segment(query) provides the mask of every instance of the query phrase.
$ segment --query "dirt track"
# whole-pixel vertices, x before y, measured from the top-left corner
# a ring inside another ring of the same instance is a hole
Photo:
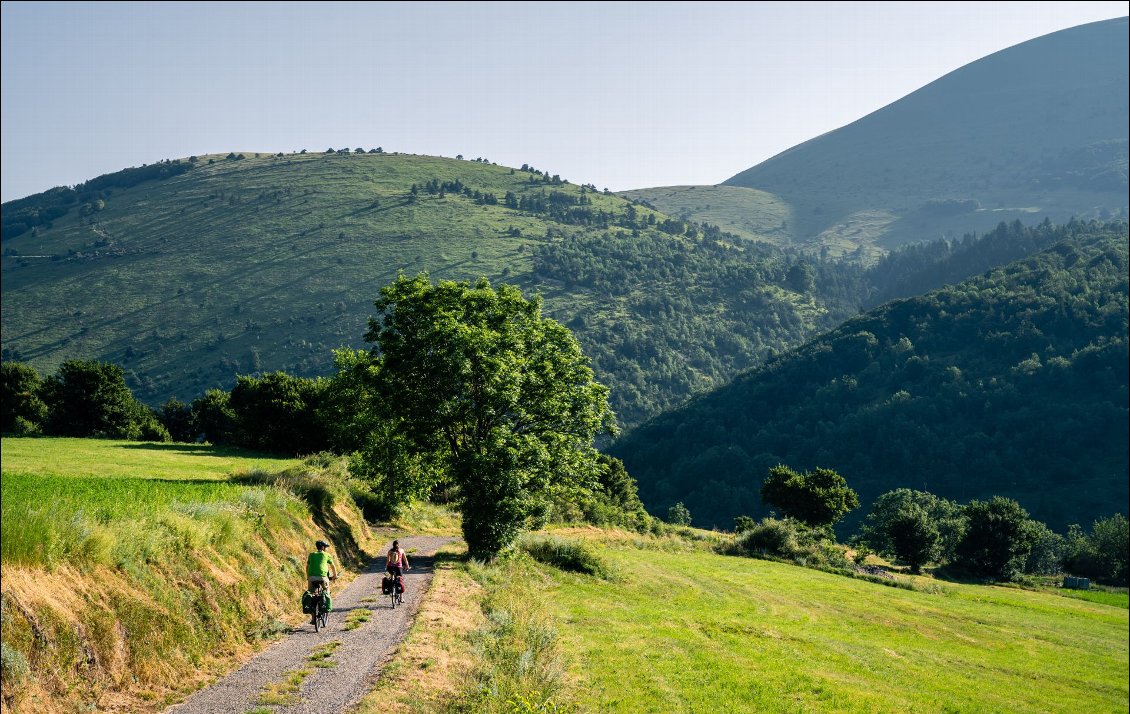
[[[434,553],[442,545],[454,539],[447,537],[416,536],[400,538],[401,548],[408,552],[412,568],[405,575],[404,606],[391,609],[388,596],[381,596],[380,587],[384,564],[383,557],[372,565],[345,589],[334,592],[333,607],[327,628],[315,634],[311,624],[295,629],[234,672],[207,688],[199,691],[185,701],[166,710],[166,714],[243,714],[261,705],[258,700],[265,685],[284,682],[287,672],[304,669],[313,671],[303,682],[295,704],[270,707],[279,714],[339,714],[362,698],[379,673],[381,667],[404,637],[432,579]],[[316,647],[336,641],[341,643],[330,659],[338,664],[331,668],[313,667],[307,659]],[[362,608],[372,610],[370,621],[353,630],[344,630],[349,613]]]

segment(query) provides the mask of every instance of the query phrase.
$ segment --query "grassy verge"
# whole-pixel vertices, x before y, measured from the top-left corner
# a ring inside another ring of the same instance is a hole
[[[432,585],[410,633],[372,692],[364,699],[354,714],[448,712],[563,712],[572,710],[566,679],[566,667],[559,648],[557,630],[542,598],[543,578],[536,562],[522,551],[493,565],[467,561],[462,545],[450,546],[439,553]]]
[[[424,714],[459,711],[465,682],[472,681],[476,660],[470,634],[484,626],[485,618],[478,603],[482,593],[481,587],[468,573],[463,563],[465,549],[460,543],[444,547],[437,555],[432,583],[408,635],[392,660],[385,667],[375,687],[362,701],[354,714]]]
[[[329,538],[335,545],[335,554],[347,565],[358,562],[370,545],[368,530],[345,489],[339,465],[239,458],[236,452],[220,451],[209,462],[206,451],[179,453],[118,442],[42,439],[4,439],[0,479],[3,577],[0,628],[4,644],[3,702],[12,713],[116,709],[156,711],[213,678],[298,621],[304,557],[314,538]],[[119,454],[120,471],[98,462],[87,469],[77,467],[90,451]],[[220,467],[239,471],[239,481],[217,479]],[[265,470],[270,463],[287,467],[278,473]]]

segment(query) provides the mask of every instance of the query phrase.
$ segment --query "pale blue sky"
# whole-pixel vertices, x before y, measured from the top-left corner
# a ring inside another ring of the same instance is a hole
[[[382,145],[388,151],[487,158],[502,165],[532,164],[567,178],[615,190],[677,184],[715,184],[809,138],[851,122],[976,59],[1032,38],[1076,25],[1130,14],[1129,2],[757,3],[80,3],[2,3],[2,197],[5,201],[141,163],[220,151],[267,152]]]

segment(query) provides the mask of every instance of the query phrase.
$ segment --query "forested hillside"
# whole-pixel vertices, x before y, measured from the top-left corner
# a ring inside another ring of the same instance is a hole
[[[1015,498],[1037,518],[1058,529],[1127,508],[1127,225],[1119,223],[1061,228],[1068,237],[1042,253],[926,296],[888,303],[680,408],[660,416],[626,436],[612,449],[639,481],[642,500],[657,514],[678,500],[687,504],[697,524],[729,526],[736,515],[767,513],[757,494],[767,469],[781,462],[800,469],[836,468],[859,493],[865,509],[878,494],[901,485],[964,501],[998,494]]]
[[[508,169],[488,162],[395,154],[359,149],[296,154],[203,156],[132,169],[4,204],[3,358],[28,362],[47,375],[68,359],[99,359],[122,365],[137,397],[154,406],[172,395],[189,400],[211,387],[231,388],[237,375],[282,370],[303,377],[330,373],[332,348],[360,346],[378,289],[403,272],[517,284],[527,294],[542,293],[548,313],[575,330],[601,381],[612,387],[612,404],[622,424],[630,427],[699,391],[717,387],[766,356],[834,326],[857,310],[866,293],[859,270],[776,250],[708,225],[695,225],[529,166]]]

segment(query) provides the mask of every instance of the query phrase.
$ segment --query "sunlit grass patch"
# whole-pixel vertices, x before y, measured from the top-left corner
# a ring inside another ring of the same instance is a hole
[[[323,668],[329,668],[336,667],[338,663],[330,659],[336,650],[343,643],[335,640],[320,646],[313,651],[307,659],[313,666]]]
[[[259,705],[278,706],[286,706],[297,703],[297,695],[303,682],[314,671],[302,669],[290,671],[284,674],[284,678],[282,682],[266,684],[257,701]]]
[[[536,560],[563,570],[582,573],[608,579],[612,577],[612,569],[608,566],[607,561],[598,554],[592,545],[582,540],[561,538],[556,536],[534,535],[525,535],[520,542],[519,547]]]
[[[295,459],[255,453],[233,448],[199,444],[152,443],[80,438],[20,438],[4,437],[1,441],[4,472],[50,476],[199,481],[223,481],[236,469],[280,470],[299,462]]]
[[[371,610],[364,608],[359,608],[350,612],[346,620],[344,630],[353,630],[357,629],[366,623],[370,621],[372,614]]]
[[[791,711],[886,712],[952,710],[959,711],[1066,711],[1054,701],[1093,711],[1126,711],[1127,611],[1023,590],[946,583],[942,590],[892,588],[792,565],[705,553],[692,555],[621,548],[609,552],[622,574],[621,582],[611,583],[546,569],[552,581],[542,597],[556,617],[561,650],[587,683],[573,693],[580,708],[603,712],[674,711]]]

